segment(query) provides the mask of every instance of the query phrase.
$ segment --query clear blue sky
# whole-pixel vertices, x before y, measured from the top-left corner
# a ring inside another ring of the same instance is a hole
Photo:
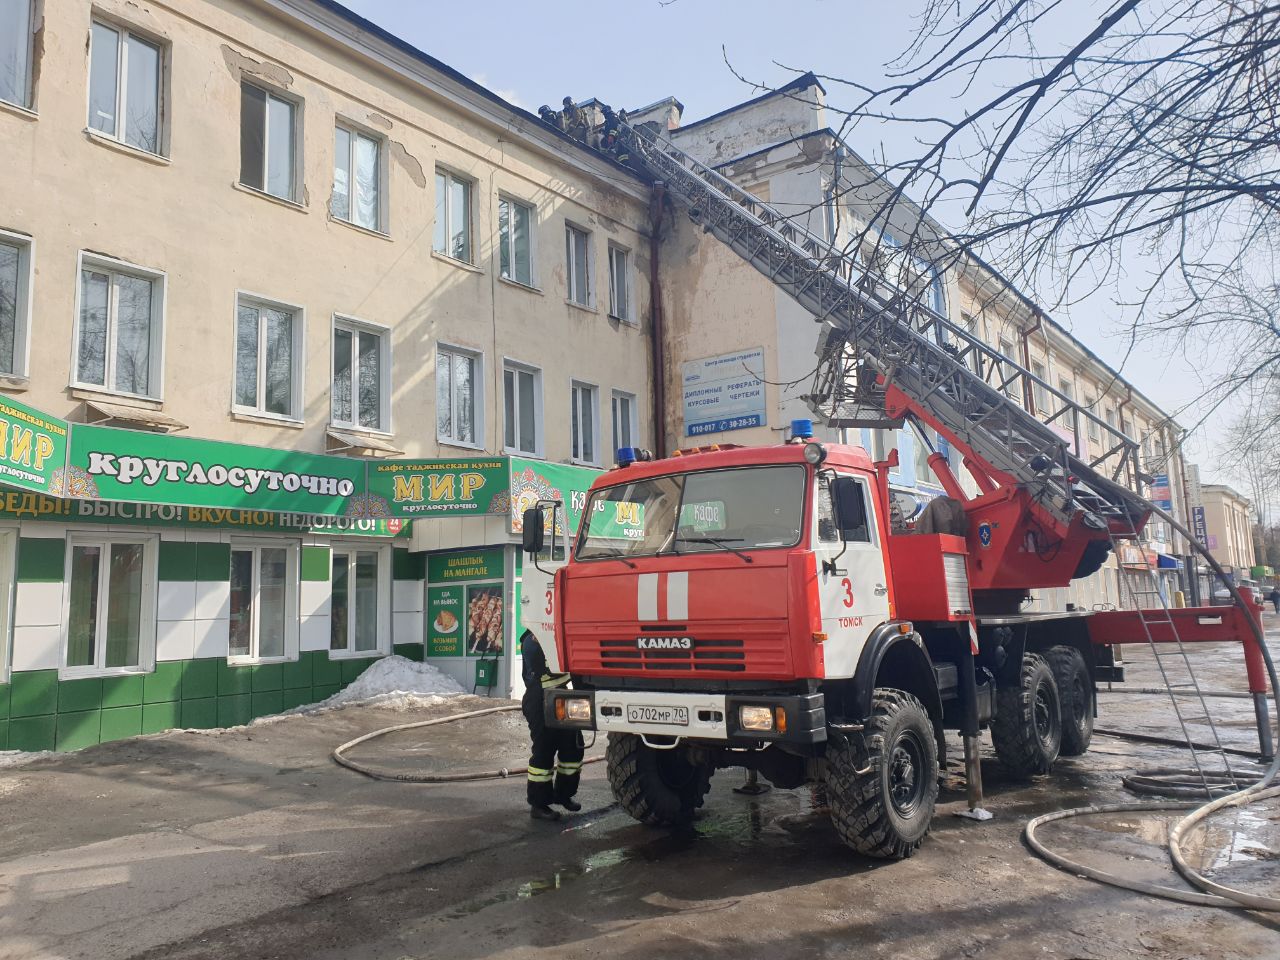
[[[884,77],[884,65],[910,41],[922,0],[782,0],[582,0],[532,1],[486,0],[449,4],[403,0],[344,0],[347,6],[527,110],[546,102],[555,108],[566,94],[580,101],[594,96],[616,106],[637,107],[670,95],[684,103],[686,122],[706,116],[763,92],[752,84],[780,86],[806,70],[823,75],[878,81]],[[1168,410],[1176,409],[1197,393],[1190,363],[1183,357],[1146,355],[1129,359],[1124,373],[1141,391]],[[1119,309],[1100,294],[1056,317],[1108,362],[1118,366],[1123,360],[1124,338],[1117,335],[1123,319]],[[899,131],[861,124],[851,144],[862,155],[901,155],[914,148]],[[1207,438],[1194,443],[1195,453],[1213,477],[1214,442]],[[827,84],[829,105],[837,107],[851,95],[837,84]]]

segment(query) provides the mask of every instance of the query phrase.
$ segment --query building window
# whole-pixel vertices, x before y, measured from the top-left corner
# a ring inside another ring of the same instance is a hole
[[[335,134],[335,171],[331,213],[336,218],[373,231],[384,232],[383,215],[384,193],[381,142],[364,133],[338,125]]]
[[[513,200],[499,198],[500,272],[501,277],[529,286],[534,286],[532,244],[533,208]]]
[[[1014,394],[1018,378],[1015,370],[1011,363],[1002,362],[997,365],[996,374],[998,384],[1003,384],[1001,391],[1007,397],[1023,402],[1022,398]],[[1003,337],[998,340],[998,351],[1006,361],[1012,361],[1013,345]]]
[[[610,316],[629,322],[632,318],[631,303],[630,256],[629,251],[611,244],[608,249],[609,267]]]
[[[541,398],[541,372],[534,368],[509,362],[504,367],[504,445],[508,452],[541,456],[542,419]]]
[[[129,145],[154,154],[160,154],[161,80],[162,50],[158,44],[141,38],[122,28],[94,20],[92,27],[88,124],[90,128]]]
[[[233,542],[231,551],[230,590],[229,660],[256,661],[296,657],[299,616],[297,603],[298,549],[292,544]]]
[[[75,384],[157,399],[160,395],[161,339],[164,292],[163,276],[110,262],[93,260],[82,258],[79,312],[77,335]]]
[[[335,320],[333,342],[332,418],[335,424],[384,431],[389,427],[387,333],[345,320]]]
[[[33,0],[0,0],[0,100],[26,108],[30,106],[31,98],[32,11]]]
[[[597,425],[597,388],[588,384],[573,382],[571,386],[571,405],[572,459],[584,463],[593,464],[598,462],[597,449],[598,430]]]
[[[1049,412],[1049,396],[1045,387],[1040,381],[1045,381],[1047,375],[1045,365],[1033,360],[1031,364],[1031,371],[1036,380],[1032,381],[1032,395],[1037,413],[1045,414]]]
[[[289,201],[296,200],[295,182],[297,166],[296,143],[296,107],[294,103],[247,82],[241,82],[241,160],[240,183],[252,188]]]
[[[1096,419],[1096,414],[1095,407],[1097,398],[1086,396],[1084,405],[1092,415],[1087,422],[1087,431],[1089,439],[1096,442],[1100,440],[1100,427]]]
[[[243,411],[297,419],[299,410],[302,319],[301,309],[243,297],[237,303],[235,391],[235,407]]]
[[[390,602],[388,551],[384,548],[369,549],[358,547],[334,546],[331,560],[331,654],[359,655],[386,651],[385,638],[389,638]]]
[[[31,243],[29,239],[0,233],[0,375],[26,375],[26,351],[28,320],[30,311]]]
[[[472,263],[471,240],[471,183],[446,171],[438,170],[435,176],[436,200],[433,248],[436,253],[467,263]]]
[[[566,226],[566,254],[568,298],[572,302],[588,307],[592,305],[590,233],[570,224]]]
[[[153,663],[156,632],[155,613],[155,540],[149,537],[107,537],[73,536],[68,543],[64,665],[68,674],[147,670]]]
[[[480,424],[479,355],[450,348],[439,348],[437,352],[436,380],[437,392],[437,434],[438,441],[471,446],[479,446]]]
[[[638,430],[636,412],[636,400],[635,395],[618,391],[613,391],[611,405],[614,450],[638,445]]]

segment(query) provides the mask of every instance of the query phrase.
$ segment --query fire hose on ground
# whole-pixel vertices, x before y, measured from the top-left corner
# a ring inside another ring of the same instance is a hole
[[[527,766],[503,767],[487,770],[452,773],[427,774],[380,770],[352,759],[345,755],[347,751],[359,745],[392,733],[444,724],[493,714],[520,710],[520,705],[508,704],[381,728],[343,743],[332,751],[332,758],[340,765],[374,779],[418,783],[452,783],[503,779],[527,773]],[[584,758],[583,764],[599,762],[603,757]]]

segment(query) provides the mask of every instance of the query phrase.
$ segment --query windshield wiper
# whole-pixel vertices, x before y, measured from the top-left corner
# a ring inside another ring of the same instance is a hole
[[[748,563],[752,563],[753,559],[746,553],[729,545],[734,542],[743,542],[743,538],[715,538],[706,536],[696,537],[688,537],[676,536],[676,542],[695,543],[704,543],[713,545],[733,553]]]

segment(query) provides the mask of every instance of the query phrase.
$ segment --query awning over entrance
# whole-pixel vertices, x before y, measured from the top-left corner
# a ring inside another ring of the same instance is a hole
[[[97,400],[85,400],[86,422],[91,424],[112,425],[164,433],[171,433],[188,429],[188,425],[156,411]]]

